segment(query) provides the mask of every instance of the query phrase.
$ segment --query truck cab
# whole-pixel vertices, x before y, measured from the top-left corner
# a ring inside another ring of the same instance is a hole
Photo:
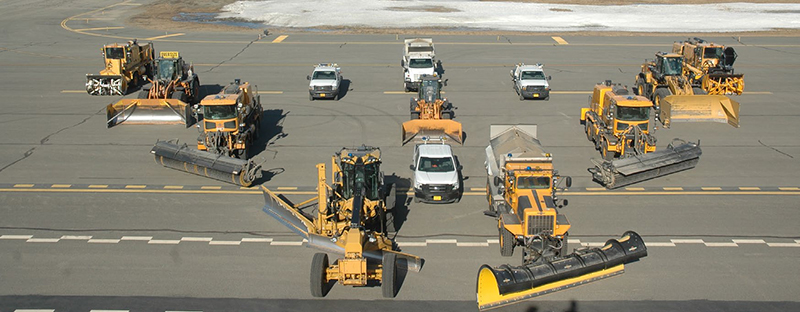
[[[337,101],[340,97],[340,87],[342,79],[340,67],[336,64],[319,64],[315,66],[312,75],[307,76],[307,80],[309,80],[309,100],[312,101],[315,99],[324,98],[331,98]]]
[[[551,80],[551,76],[546,76],[542,64],[528,65],[521,63],[516,65],[514,69],[510,72],[514,89],[520,97],[520,100],[531,99],[540,99],[549,100],[550,87],[548,81]]]
[[[432,38],[416,38],[414,39],[404,39],[403,57],[401,63],[404,73],[404,90],[408,91],[412,90],[416,92],[419,88],[421,83],[421,77],[427,75],[432,76],[437,73],[439,64],[435,59],[435,50]]]
[[[450,145],[442,143],[426,143],[430,140],[424,140],[425,143],[419,144],[415,146],[413,162],[410,168],[413,172],[413,182],[415,197],[415,202],[440,203],[450,203],[459,201],[462,193],[462,183],[460,173],[461,167],[457,162],[454,156]]]

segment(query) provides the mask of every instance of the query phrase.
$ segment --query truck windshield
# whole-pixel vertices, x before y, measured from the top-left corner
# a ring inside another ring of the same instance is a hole
[[[236,105],[207,105],[203,107],[204,119],[218,120],[225,119],[231,119],[236,117]]]
[[[119,47],[120,48],[106,48],[105,51],[105,57],[108,59],[124,59],[125,55],[123,48]]]
[[[723,51],[722,47],[706,47],[704,53],[704,58],[707,59],[719,59],[722,57]]]
[[[683,58],[681,57],[666,57],[663,61],[663,66],[662,70],[664,75],[670,76],[675,75],[680,75],[682,70],[682,66]]]
[[[432,59],[410,59],[409,63],[409,67],[412,68],[431,68],[433,67],[433,63]]]
[[[172,80],[174,73],[174,61],[172,60],[160,60],[158,64],[158,77],[156,77],[160,80]]]
[[[517,178],[517,189],[545,189],[550,188],[550,177],[542,176],[525,176]]]
[[[315,71],[313,74],[312,79],[319,80],[334,80],[336,79],[336,75],[334,71]]]
[[[438,158],[421,157],[419,163],[418,170],[424,172],[451,172],[455,170],[455,168],[452,159],[448,157]]]
[[[644,121],[649,119],[649,115],[650,107],[631,107],[617,106],[616,115],[618,120],[627,121]]]
[[[545,80],[545,76],[543,72],[539,71],[523,71],[521,75],[521,79],[524,80],[529,80],[527,79],[534,80]]]

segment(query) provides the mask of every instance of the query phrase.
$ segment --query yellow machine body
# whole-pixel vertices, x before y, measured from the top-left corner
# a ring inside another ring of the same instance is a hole
[[[198,150],[213,150],[220,154],[242,158],[250,148],[258,134],[263,109],[257,94],[257,89],[247,82],[241,83],[235,82],[226,87],[218,94],[206,96],[200,103],[204,118],[200,126],[202,131],[197,143]]]
[[[643,96],[631,95],[627,89],[617,84],[609,82],[595,85],[592,95],[589,99],[589,108],[581,108],[581,115],[580,120],[585,123],[585,129],[588,139],[594,142],[605,159],[609,160],[615,157],[626,157],[633,154],[644,154],[656,151],[655,139],[650,133],[650,113],[653,103]]]
[[[133,85],[139,85],[143,83],[143,76],[149,75],[154,57],[154,52],[152,43],[140,45],[135,40],[124,44],[120,44],[116,43],[103,46],[101,49],[104,60],[104,68],[97,74],[87,74],[86,91],[92,95],[125,95],[129,87]]]
[[[673,43],[672,52],[683,55],[684,59],[684,64],[683,75],[699,83],[706,92],[711,95],[742,95],[745,84],[743,74],[734,73],[733,64],[737,56],[733,48],[720,45],[697,38],[693,38],[685,41],[678,41]]]

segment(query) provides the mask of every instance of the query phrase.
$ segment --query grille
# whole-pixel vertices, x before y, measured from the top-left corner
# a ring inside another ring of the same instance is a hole
[[[553,233],[554,216],[548,215],[528,215],[528,235],[534,235],[541,234],[552,235]]]
[[[443,185],[438,184],[434,185],[423,185],[423,191],[427,193],[446,193],[452,191],[452,185]]]
[[[314,87],[316,91],[332,91],[332,86],[316,86]]]
[[[528,91],[544,91],[545,88],[542,86],[527,86],[526,89]]]
[[[223,126],[227,129],[235,129],[236,127],[236,122],[234,121],[226,121]]]

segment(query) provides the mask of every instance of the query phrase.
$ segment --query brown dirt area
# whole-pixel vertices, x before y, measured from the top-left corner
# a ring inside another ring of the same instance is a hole
[[[181,13],[213,13],[220,12],[225,5],[235,2],[235,0],[156,0],[150,4],[141,6],[138,13],[128,19],[128,23],[141,28],[165,31],[199,31],[218,32],[263,33],[263,29],[188,22],[173,21],[173,17]],[[642,35],[655,36],[686,36],[687,33],[649,33],[592,31],[568,32],[533,32],[486,30],[457,30],[433,27],[421,28],[383,28],[325,26],[316,28],[330,34],[390,34],[413,35],[557,35],[584,36],[638,36]],[[632,1],[613,0],[480,0],[491,2],[549,3],[564,4],[589,5],[657,4],[689,4],[712,3],[732,3],[740,1],[728,0],[639,0]],[[763,36],[800,36],[800,29],[777,29],[779,30],[727,33],[723,35],[738,36],[758,35]],[[452,12],[449,8],[438,6],[415,6],[413,7],[394,7],[390,9],[401,11]],[[303,29],[267,27],[270,33],[303,33],[308,31]],[[800,3],[800,0],[748,0],[749,3]],[[569,13],[568,9],[555,8],[550,10]],[[690,33],[697,36],[703,33]]]

